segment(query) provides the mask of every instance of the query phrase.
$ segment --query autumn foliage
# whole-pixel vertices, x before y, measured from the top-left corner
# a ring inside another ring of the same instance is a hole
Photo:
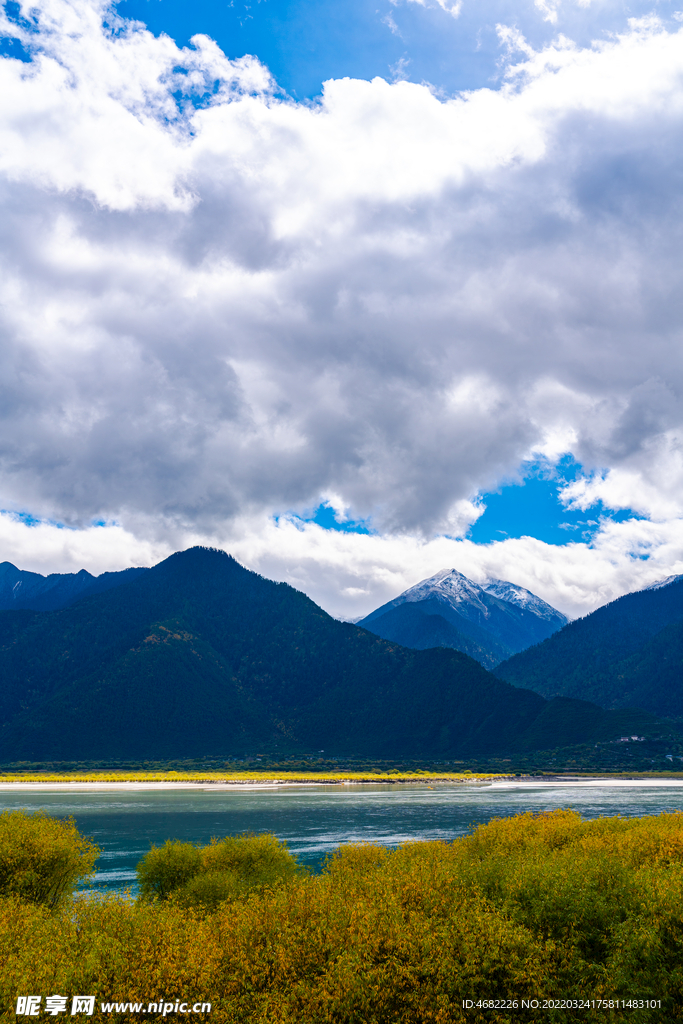
[[[0,897],[14,894],[29,902],[54,908],[63,903],[79,882],[90,874],[100,851],[91,841],[80,835],[72,818],[61,821],[45,814],[28,815],[19,811],[5,811],[0,814]]]
[[[454,843],[411,843],[394,850],[370,845],[348,845],[335,852],[321,875],[301,874],[282,844],[272,837],[241,837],[188,852],[181,843],[151,851],[140,870],[142,899],[80,897],[54,910],[11,893],[0,899],[0,990],[5,1021],[13,1021],[16,996],[27,992],[96,994],[98,1001],[206,1000],[212,1002],[211,1021],[230,1024],[442,1024],[463,1021],[683,1020],[683,813],[635,819],[615,817],[584,821],[570,810],[496,820]],[[463,1000],[502,999],[661,999],[661,1009],[620,1011],[463,1008]],[[213,873],[231,876],[215,902],[188,897],[187,885]],[[191,870],[175,884],[167,881],[173,859]],[[155,1019],[98,1013],[91,1020]],[[151,882],[163,876],[167,882],[155,891]],[[271,857],[267,879],[261,860]]]
[[[240,898],[252,891],[273,887],[291,880],[302,871],[284,843],[271,834],[249,834],[212,841],[208,846],[200,847],[190,843],[167,841],[161,848],[153,847],[137,867],[140,897],[143,902],[172,899],[177,905],[187,908],[192,907],[205,912],[217,909],[222,903]]]

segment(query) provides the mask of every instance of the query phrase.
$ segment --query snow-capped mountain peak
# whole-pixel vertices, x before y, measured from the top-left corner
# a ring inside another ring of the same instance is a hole
[[[386,639],[419,649],[432,646],[449,646],[472,655],[489,668],[511,655],[545,639],[565,624],[567,618],[530,592],[507,581],[489,578],[481,585],[471,580],[455,568],[442,570],[406,590],[396,598],[370,613],[358,624]]]
[[[488,610],[486,604],[482,599],[483,592],[482,588],[455,569],[445,569],[440,571],[405,591],[394,603],[417,602],[428,600],[435,597],[446,601],[455,608],[462,604],[473,605],[477,606],[482,613],[487,616]]]
[[[503,601],[532,613],[542,619],[555,621],[560,620],[567,621],[563,615],[536,595],[522,587],[507,581],[489,577],[481,584],[477,584],[455,569],[451,568],[442,570],[405,591],[394,603],[417,602],[435,598],[446,601],[455,609],[464,604],[474,605],[486,618],[489,614],[490,602],[485,601],[484,594],[488,594]]]

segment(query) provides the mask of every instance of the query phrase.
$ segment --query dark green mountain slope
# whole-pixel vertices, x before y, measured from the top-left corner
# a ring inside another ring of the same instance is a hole
[[[635,654],[617,664],[609,677],[604,680],[603,687],[607,706],[643,707],[661,716],[683,717],[683,621],[670,624],[657,634]]]
[[[148,570],[144,568],[131,568],[116,572],[107,572],[95,577],[85,570],[81,570],[77,573],[53,573],[46,577],[34,572],[19,569],[9,562],[0,563],[0,609],[5,610],[27,609],[32,610],[52,610],[68,606],[83,597],[108,590],[130,581]]]
[[[487,754],[527,745],[530,734],[544,747],[564,745],[566,725],[570,743],[587,734],[575,725],[577,716],[592,718],[592,737],[599,709],[582,710],[569,701],[555,712],[539,695],[501,682],[464,654],[444,649],[412,651],[387,642],[355,626],[333,620],[302,593],[249,572],[223,552],[196,548],[177,554],[128,583],[55,612],[0,612],[0,760],[192,756],[238,753],[256,749],[302,750],[380,756]],[[622,727],[601,718],[601,738]],[[548,729],[539,717],[551,709]]]
[[[412,649],[421,650],[436,647],[448,647],[465,653],[476,660],[486,668],[491,669],[510,654],[510,649],[474,623],[467,623],[468,633],[463,632],[443,614],[444,607],[434,599],[391,607],[383,614],[368,621],[363,619],[362,626],[379,636]]]
[[[683,579],[677,579],[667,585],[629,594],[568,625],[544,642],[513,657],[496,668],[495,675],[518,686],[528,687],[548,698],[563,696],[592,701],[607,708],[640,707],[656,714],[675,717],[683,714]]]

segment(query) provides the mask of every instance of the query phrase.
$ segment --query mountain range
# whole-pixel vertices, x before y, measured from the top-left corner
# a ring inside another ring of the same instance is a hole
[[[562,696],[592,701],[607,708],[638,707],[665,717],[683,717],[683,575],[669,577],[642,590],[624,596],[569,624],[542,643],[519,653],[497,666],[495,675],[515,685],[529,688],[548,698]]]
[[[90,594],[100,593],[118,586],[147,571],[145,568],[131,568],[117,572],[106,572],[96,577],[84,570],[71,574],[51,574],[45,577],[37,573],[19,569],[10,562],[0,562],[0,610],[20,609],[41,610],[53,610],[67,606],[80,598]]]
[[[246,751],[324,751],[329,755],[421,757],[486,755],[596,741],[659,728],[656,719],[640,712],[605,711],[589,702],[563,697],[548,701],[539,694],[496,678],[468,655],[451,649],[410,650],[349,623],[338,622],[290,585],[272,582],[246,569],[224,552],[199,547],[175,554],[150,570],[125,575],[117,587],[85,595],[57,610],[12,609],[0,612],[0,761],[138,757],[142,758],[240,754]],[[492,594],[486,608],[498,615],[501,599]]]
[[[438,646],[448,647],[464,652],[490,669],[514,654],[542,641],[564,626],[568,620],[563,614],[527,590],[509,582],[491,578],[479,585],[454,569],[441,571],[412,587],[357,622],[361,626],[384,638],[414,649],[425,649]]]

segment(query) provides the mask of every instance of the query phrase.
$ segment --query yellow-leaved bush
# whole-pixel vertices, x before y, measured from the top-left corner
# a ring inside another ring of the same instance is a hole
[[[27,901],[55,908],[69,896],[79,882],[90,874],[100,850],[89,840],[79,833],[72,819],[61,820],[43,813],[30,815],[20,811],[5,811],[0,814],[0,896],[16,895]]]
[[[82,897],[59,909],[33,904],[12,893],[0,900],[0,991],[5,1021],[13,1020],[16,995],[30,993],[94,994],[98,1001],[93,1020],[141,1020],[140,1016],[101,1012],[99,1002],[209,1001],[211,1021],[241,1024],[442,1024],[463,1021],[683,1021],[683,814],[667,814],[639,819],[607,818],[585,821],[570,810],[496,820],[453,843],[410,843],[394,851],[371,845],[341,846],[318,876],[292,870],[250,886],[248,866],[269,852],[284,865],[289,854],[274,837],[239,837],[194,850],[187,859],[194,872],[179,883],[140,899]],[[562,1007],[545,1011],[520,1006],[522,999],[661,999],[661,1008],[611,1011]],[[224,900],[178,899],[178,894],[193,880],[223,871],[242,881]],[[481,1000],[518,1000],[517,1009],[475,1006]]]
[[[172,899],[180,905],[206,911],[214,910],[226,900],[239,898],[248,892],[285,883],[303,872],[296,860],[288,851],[286,843],[271,834],[259,834],[245,834],[220,840],[214,839],[208,846],[200,847],[187,842],[167,841],[161,848],[153,847],[137,867],[140,896],[143,902]]]

